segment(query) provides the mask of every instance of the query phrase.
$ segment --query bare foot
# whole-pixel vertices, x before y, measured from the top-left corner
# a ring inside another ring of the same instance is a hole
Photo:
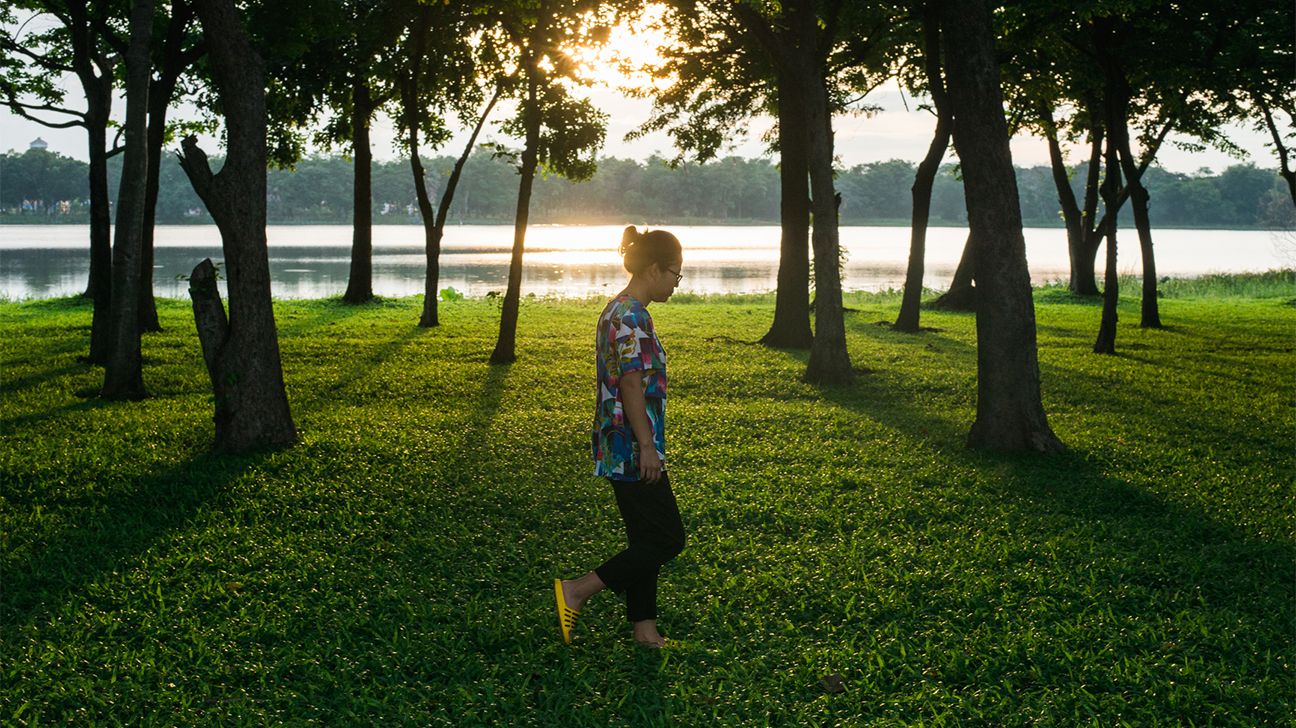
[[[562,586],[564,599],[569,607],[576,611],[580,611],[589,597],[587,595],[583,597],[578,596],[576,585],[574,581],[562,580]]]
[[[665,638],[658,632],[655,620],[645,620],[634,623],[634,636],[635,642],[641,646],[652,649],[660,649],[664,647],[666,643]]]
[[[561,580],[564,598],[570,608],[580,611],[590,597],[607,587],[595,572],[591,571],[573,580]]]

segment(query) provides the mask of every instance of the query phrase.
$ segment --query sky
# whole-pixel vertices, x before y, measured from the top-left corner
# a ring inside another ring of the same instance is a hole
[[[653,61],[660,38],[654,38],[651,31],[616,26],[606,49],[587,54],[596,84],[587,91],[595,105],[609,114],[607,137],[601,155],[643,160],[654,154],[671,158],[677,153],[666,133],[655,133],[629,142],[624,136],[649,118],[651,101],[629,97],[614,88],[627,80],[616,70],[622,60],[638,66]],[[834,119],[835,151],[841,167],[896,159],[918,162],[926,153],[935,124],[933,115],[918,108],[922,100],[904,96],[893,82],[874,91],[864,101],[882,110],[872,116],[842,115]],[[1266,146],[1267,136],[1249,128],[1231,127],[1225,133],[1251,155],[1241,161],[1216,150],[1189,153],[1173,146],[1177,138],[1173,133],[1158,155],[1158,163],[1169,171],[1191,174],[1207,168],[1217,172],[1232,164],[1250,161],[1261,167],[1277,168],[1276,156]],[[15,115],[7,108],[0,106],[0,151],[24,151],[37,136],[47,141],[49,150],[84,161],[87,157],[84,129],[49,129]],[[772,118],[756,118],[743,133],[736,134],[727,153],[745,157],[765,156],[766,151],[760,137],[772,127]],[[1045,141],[1023,134],[1012,139],[1013,163],[1023,167],[1050,164]],[[374,159],[384,161],[398,158],[394,127],[387,118],[377,119],[371,132]],[[498,132],[497,123],[508,115],[510,109],[500,105],[478,142],[498,141],[511,147],[520,145]],[[443,154],[458,156],[468,138],[465,130],[438,150],[425,150],[424,155]],[[63,80],[69,92],[69,106],[84,106],[74,77]],[[173,118],[197,118],[194,108],[181,104],[172,113]],[[1088,157],[1088,149],[1068,149],[1068,162],[1074,164]],[[124,114],[124,100],[119,96],[114,102],[114,118],[120,120]],[[215,139],[199,139],[208,153],[219,151]]]
[[[935,119],[927,112],[917,110],[918,102],[892,89],[876,91],[866,100],[884,109],[871,117],[846,115],[834,119],[835,149],[840,164],[845,167],[900,158],[917,163],[926,152]],[[602,155],[643,160],[654,154],[669,157],[676,153],[670,138],[662,132],[626,142],[624,135],[648,118],[651,107],[649,100],[629,98],[610,88],[592,90],[591,99],[610,116],[607,136]],[[82,160],[87,159],[85,133],[81,128],[50,129],[21,118],[5,108],[0,111],[0,151],[23,151],[37,136],[47,141],[51,151]],[[1168,143],[1157,156],[1160,165],[1171,171],[1192,174],[1205,167],[1217,172],[1240,161],[1214,150],[1189,154]],[[1228,135],[1251,154],[1250,160],[1259,167],[1276,167],[1277,162],[1271,150],[1265,147],[1266,137],[1250,129],[1233,127]],[[729,153],[745,157],[764,156],[765,149],[760,137],[772,126],[772,119],[759,118],[734,139]],[[1018,166],[1048,165],[1047,147],[1044,140],[1020,134],[1012,140],[1013,161]],[[384,117],[376,122],[371,136],[375,160],[396,159],[394,126]],[[462,132],[438,152],[457,156],[468,137]],[[490,125],[479,141],[513,142]],[[1070,149],[1068,161],[1076,164],[1086,156],[1086,150]],[[117,99],[114,116],[119,118],[124,110],[124,101]],[[496,121],[504,119],[508,109],[497,109],[492,118]],[[218,145],[211,139],[205,139],[203,147],[212,152]],[[193,111],[180,107],[178,114],[196,116]]]

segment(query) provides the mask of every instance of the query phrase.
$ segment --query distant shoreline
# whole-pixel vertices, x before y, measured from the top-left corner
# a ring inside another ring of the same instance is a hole
[[[699,219],[683,217],[671,220],[670,225],[697,227],[779,227],[779,221],[741,219],[735,220]],[[88,225],[88,219],[67,219],[35,222],[29,219],[15,219],[10,216],[0,216],[0,226],[31,226],[52,227],[70,225]],[[528,226],[596,226],[642,224],[640,220],[614,219],[572,222],[566,221],[532,220]],[[1246,232],[1279,230],[1263,226],[1235,226],[1231,227],[1186,225],[1153,224],[1153,230],[1213,230]],[[351,227],[351,222],[334,220],[269,220],[266,225],[287,227],[324,226]],[[885,227],[906,228],[910,226],[910,220],[890,219],[874,220],[850,220],[841,222],[839,227]],[[450,221],[447,226],[512,226],[512,221],[484,220]],[[1061,221],[1055,223],[1039,220],[1027,220],[1023,222],[1023,228],[1064,229]],[[404,219],[392,220],[376,219],[373,226],[421,226],[421,222]],[[215,222],[207,221],[158,221],[158,226],[213,226]],[[929,228],[944,228],[967,229],[966,222],[941,221],[929,224]]]

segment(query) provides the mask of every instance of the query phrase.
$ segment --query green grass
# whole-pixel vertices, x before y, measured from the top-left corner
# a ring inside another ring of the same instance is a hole
[[[926,312],[922,335],[892,333],[896,297],[849,295],[848,345],[860,375],[851,387],[819,388],[798,382],[807,356],[752,346],[772,317],[769,297],[681,300],[652,309],[672,362],[668,457],[689,538],[687,550],[662,573],[662,626],[677,646],[659,655],[633,647],[619,601],[608,593],[589,603],[571,648],[558,642],[550,578],[585,572],[621,547],[620,523],[608,487],[588,474],[594,302],[525,301],[515,366],[488,366],[499,310],[487,300],[443,304],[441,329],[418,330],[416,299],[349,308],[331,300],[277,303],[286,379],[302,442],[290,449],[242,457],[210,456],[211,400],[187,304],[168,300],[159,307],[165,332],[145,337],[145,380],[154,398],[135,404],[93,400],[102,372],[76,361],[85,350],[91,311],[80,299],[0,304],[0,723],[547,725],[1291,725],[1296,709],[1296,509],[1293,505],[1296,309],[1278,298],[1168,297],[1162,303],[1165,330],[1139,330],[1136,300],[1122,301],[1117,357],[1091,355],[1100,308],[1045,290],[1037,310],[1045,406],[1067,454],[1006,456],[969,451],[962,444],[976,407],[974,317]],[[830,694],[820,681],[838,674],[845,690]]]

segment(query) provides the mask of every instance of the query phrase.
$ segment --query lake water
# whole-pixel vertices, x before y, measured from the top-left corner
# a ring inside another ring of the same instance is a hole
[[[627,278],[616,252],[621,226],[537,226],[527,232],[522,291],[540,296],[583,296],[617,290]],[[685,268],[680,290],[706,293],[771,291],[777,284],[779,229],[775,226],[671,226],[685,247]],[[89,263],[87,226],[66,225],[0,225],[0,297],[13,300],[71,295],[85,290]],[[340,295],[346,288],[352,230],[348,226],[268,226],[273,295],[282,298],[310,298]],[[1154,232],[1160,276],[1190,276],[1213,272],[1261,271],[1291,265],[1290,252],[1275,234],[1264,231],[1160,230]],[[442,248],[440,284],[473,297],[505,289],[512,238],[512,226],[448,226]],[[839,233],[847,256],[843,282],[846,290],[880,290],[902,287],[909,246],[908,227],[843,227]],[[405,296],[422,292],[424,276],[423,229],[415,225],[385,226],[374,226],[373,287],[379,296]],[[215,226],[159,226],[156,231],[155,292],[162,297],[187,297],[187,282],[178,279],[206,257],[221,260],[220,235]],[[1066,279],[1068,269],[1065,230],[1029,227],[1025,232],[1029,267],[1034,284]],[[964,228],[935,227],[928,231],[925,285],[936,290],[948,287],[967,234]],[[1137,240],[1133,230],[1121,233],[1119,270],[1132,274],[1142,270]]]

